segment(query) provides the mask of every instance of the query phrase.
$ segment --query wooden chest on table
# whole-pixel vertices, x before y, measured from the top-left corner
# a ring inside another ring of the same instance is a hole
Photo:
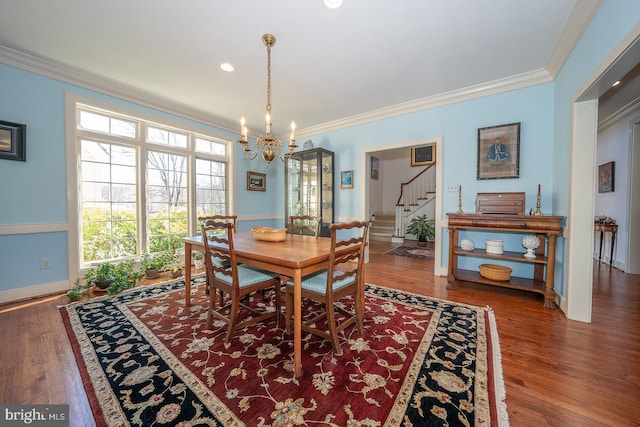
[[[523,215],[525,214],[525,192],[505,192],[503,193],[477,193],[476,204],[476,214],[500,214]]]

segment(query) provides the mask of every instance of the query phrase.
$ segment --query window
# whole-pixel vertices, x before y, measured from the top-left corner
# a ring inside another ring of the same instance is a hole
[[[143,251],[154,252],[183,249],[182,238],[195,233],[198,215],[229,214],[228,175],[228,155],[230,142],[189,129],[181,129],[170,123],[163,123],[103,109],[76,102],[76,135],[78,159],[78,223],[79,267],[84,268],[103,261],[138,258]]]

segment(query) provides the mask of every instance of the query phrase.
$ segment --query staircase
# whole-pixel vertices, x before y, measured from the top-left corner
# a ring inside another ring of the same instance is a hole
[[[395,214],[391,214],[375,213],[375,219],[372,223],[369,230],[369,240],[384,241],[390,242],[394,234],[395,222]]]
[[[375,219],[370,226],[369,240],[385,241],[389,242],[394,241],[402,241],[405,237],[405,231],[411,219],[416,215],[426,214],[428,218],[435,218],[435,167],[431,165],[420,172],[408,182],[401,184],[400,191],[400,195],[396,205],[396,210],[395,214],[383,213],[374,213]],[[410,240],[415,237],[409,236]]]

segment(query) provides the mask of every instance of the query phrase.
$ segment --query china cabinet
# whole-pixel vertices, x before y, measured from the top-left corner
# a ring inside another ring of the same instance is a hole
[[[328,225],[334,221],[334,153],[322,148],[313,149],[296,152],[287,160],[285,168],[285,227],[288,227],[288,218],[292,215],[307,215],[321,217],[320,236],[329,237]]]

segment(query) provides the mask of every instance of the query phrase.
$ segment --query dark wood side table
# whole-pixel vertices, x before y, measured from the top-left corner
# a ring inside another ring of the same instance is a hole
[[[611,233],[610,259],[609,265],[611,266],[613,262],[613,256],[618,226],[617,224],[599,224],[595,223],[594,226],[594,232],[600,231],[599,254],[599,262],[601,262],[603,241],[605,233]]]

